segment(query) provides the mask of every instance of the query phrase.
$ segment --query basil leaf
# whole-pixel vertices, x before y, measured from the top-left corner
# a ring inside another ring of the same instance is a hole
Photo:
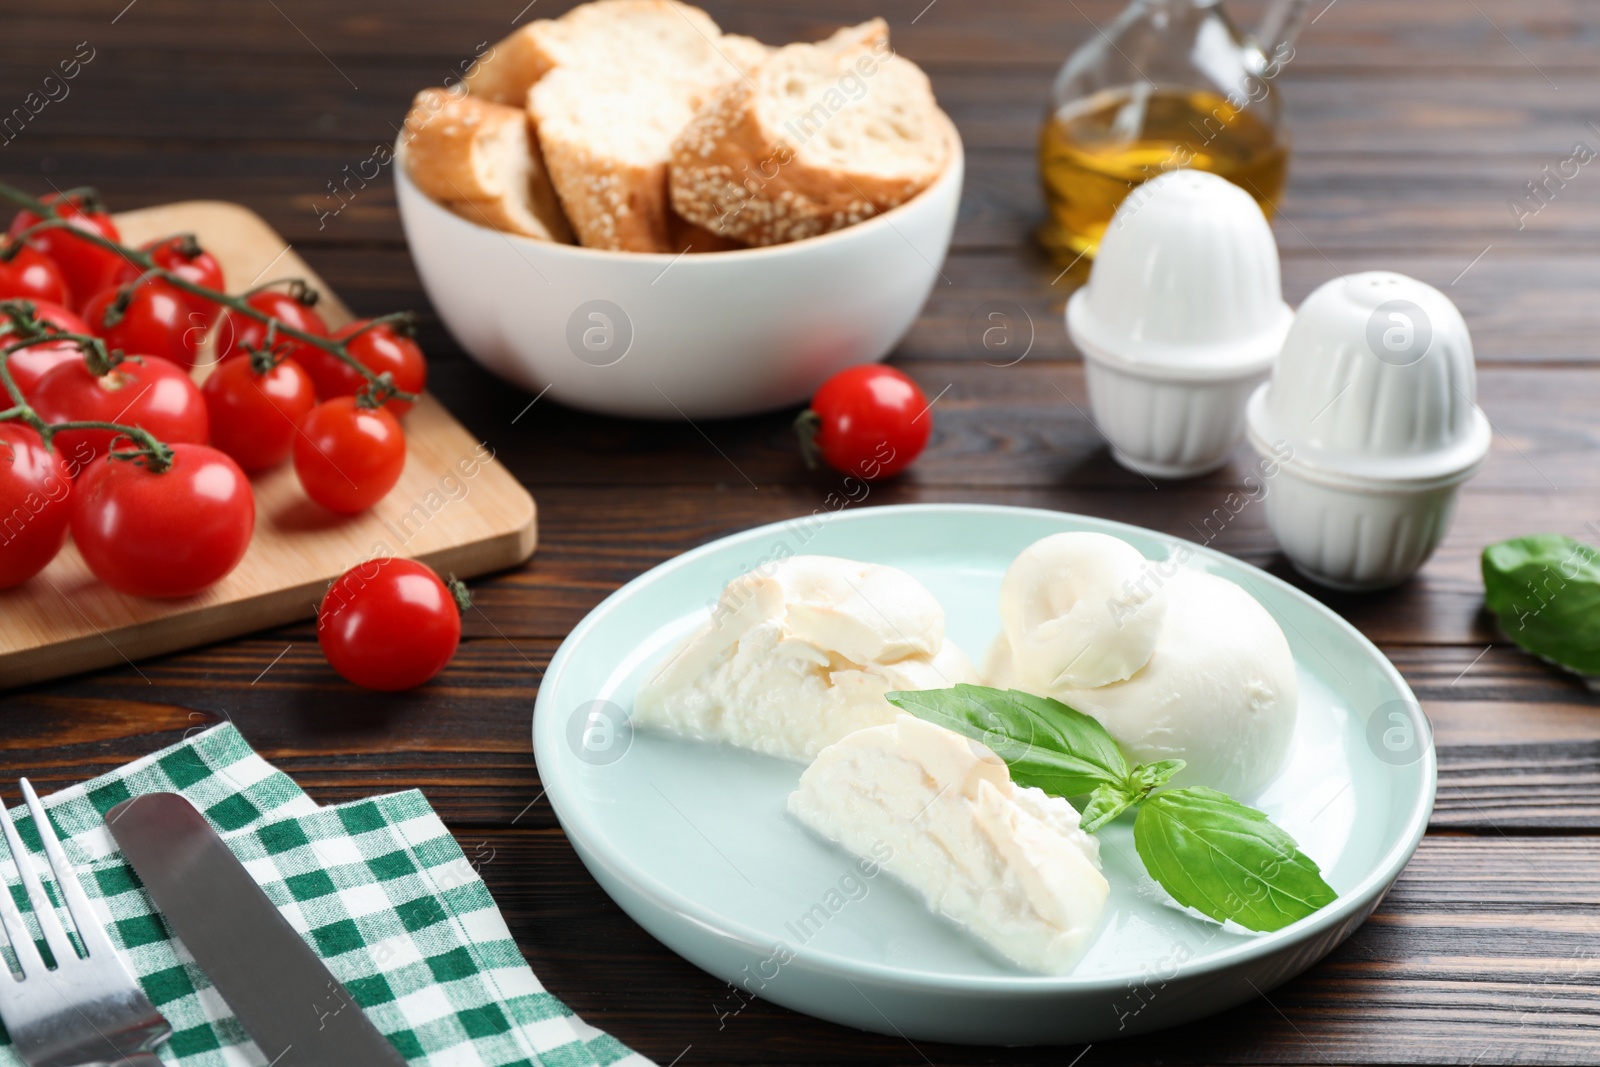
[[[1131,794],[1119,787],[1107,784],[1103,784],[1094,790],[1087,805],[1081,813],[1081,828],[1086,832],[1093,833],[1128,809],[1140,799],[1141,794]]]
[[[1186,761],[1179,759],[1170,759],[1136,766],[1129,776],[1129,783],[1141,796],[1165,785],[1172,777],[1186,766]]]
[[[1023,693],[962,684],[952,689],[891,692],[885,695],[892,704],[912,714],[987,745],[1008,764],[1013,781],[1022,786],[1035,786],[1055,796],[1072,797],[1090,793],[1103,784],[1123,788],[1129,774],[1127,762],[1111,737],[1096,720],[1053,700]]]
[[[1547,534],[1518,538],[1486,547],[1481,560],[1486,605],[1495,613],[1504,634],[1527,651],[1583,674],[1600,675],[1600,556],[1595,548],[1564,535]]]
[[[1231,920],[1254,931],[1275,931],[1335,901],[1337,894],[1323,879],[1315,863],[1301,852],[1292,837],[1261,813],[1217,791],[1200,786],[1154,793],[1144,800],[1134,825],[1134,844],[1149,873],[1180,903],[1219,921]]]

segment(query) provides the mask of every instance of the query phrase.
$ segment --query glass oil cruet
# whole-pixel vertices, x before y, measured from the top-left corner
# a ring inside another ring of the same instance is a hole
[[[1274,80],[1293,57],[1292,41],[1305,19],[1310,0],[1272,0],[1256,35],[1241,34],[1215,0],[1134,0],[1106,32],[1097,32],[1069,58],[1057,76],[1039,146],[1040,166],[1049,215],[1039,234],[1042,244],[1063,262],[1091,257],[1115,210],[1134,187],[1168,170],[1186,167],[1214,172],[1250,192],[1270,217],[1286,179],[1289,145]]]

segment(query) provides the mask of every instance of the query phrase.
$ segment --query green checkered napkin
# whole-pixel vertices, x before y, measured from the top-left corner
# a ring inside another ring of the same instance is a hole
[[[257,1067],[267,1062],[184,948],[171,936],[104,825],[104,813],[130,796],[159,791],[180,792],[206,815],[263,889],[410,1064],[434,1067],[513,1065],[520,1067],[652,1067],[648,1060],[584,1023],[540,985],[513,940],[485,885],[421,793],[414,790],[333,807],[318,807],[291,779],[258,756],[232,726],[221,725],[43,802],[101,922],[148,994],[174,1028],[160,1052],[162,1062],[190,1067]],[[22,808],[9,814],[43,872],[42,847],[31,819]],[[4,861],[0,876],[24,912],[28,908],[10,859]],[[22,1066],[0,1029],[0,1067]],[[15,967],[15,955],[5,946],[6,963]]]

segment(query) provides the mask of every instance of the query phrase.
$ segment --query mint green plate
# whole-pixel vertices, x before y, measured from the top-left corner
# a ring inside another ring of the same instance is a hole
[[[892,564],[922,580],[946,606],[948,634],[977,662],[998,628],[997,595],[1003,570],[1023,547],[1055,531],[1096,530],[1125,538],[1153,560],[1164,560],[1183,542],[1143,529],[1078,515],[971,504],[872,507],[761,527],[711,543],[649,571],[605,600],[578,625],[556,654],[539,691],[532,731],[541,780],[570,841],[600,885],[628,914],[671,949],[733,986],[714,1008],[730,1014],[753,995],[830,1021],[913,1039],[993,1044],[1080,1042],[1148,1031],[1211,1014],[1260,995],[1323,957],[1368,916],[1414,852],[1431,812],[1436,783],[1435,755],[1426,719],[1399,673],[1369,641],[1318,601],[1260,570],[1196,545],[1188,565],[1232,579],[1258,598],[1280,622],[1297,659],[1301,698],[1292,764],[1253,802],[1293,834],[1341,896],[1333,905],[1280,931],[1262,936],[1219,926],[1174,906],[1142,870],[1126,817],[1100,834],[1105,874],[1112,887],[1103,930],[1071,976],[1045,977],[1021,972],[940,918],[886,873],[865,879],[850,856],[805,832],[784,810],[802,767],[747,752],[630,729],[626,718],[641,679],[675,640],[700,623],[726,581],[778,555],[814,553]]]

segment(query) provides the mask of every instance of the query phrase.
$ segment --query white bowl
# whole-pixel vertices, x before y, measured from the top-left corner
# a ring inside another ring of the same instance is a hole
[[[947,251],[959,207],[965,165],[959,136],[951,124],[952,161],[933,185],[903,205],[849,228],[788,244],[718,253],[681,255],[626,253],[550,243],[483,228],[448,211],[419,192],[397,161],[394,178],[401,219],[417,271],[438,314],[461,346],[484,367],[518,386],[591,411],[634,417],[709,418],[746,415],[806,401],[826,378],[846,367],[883,360],[909,329],[929,296]]]
[[[1141,186],[1122,203],[1103,237],[1088,283],[1068,301],[1066,320],[1069,333],[1085,359],[1092,412],[1120,464],[1157,477],[1190,477],[1220,467],[1244,435],[1244,406],[1254,388],[1267,376],[1294,315],[1282,298],[1279,260],[1269,224],[1251,195],[1216,175],[1182,169],[1165,174]]]

